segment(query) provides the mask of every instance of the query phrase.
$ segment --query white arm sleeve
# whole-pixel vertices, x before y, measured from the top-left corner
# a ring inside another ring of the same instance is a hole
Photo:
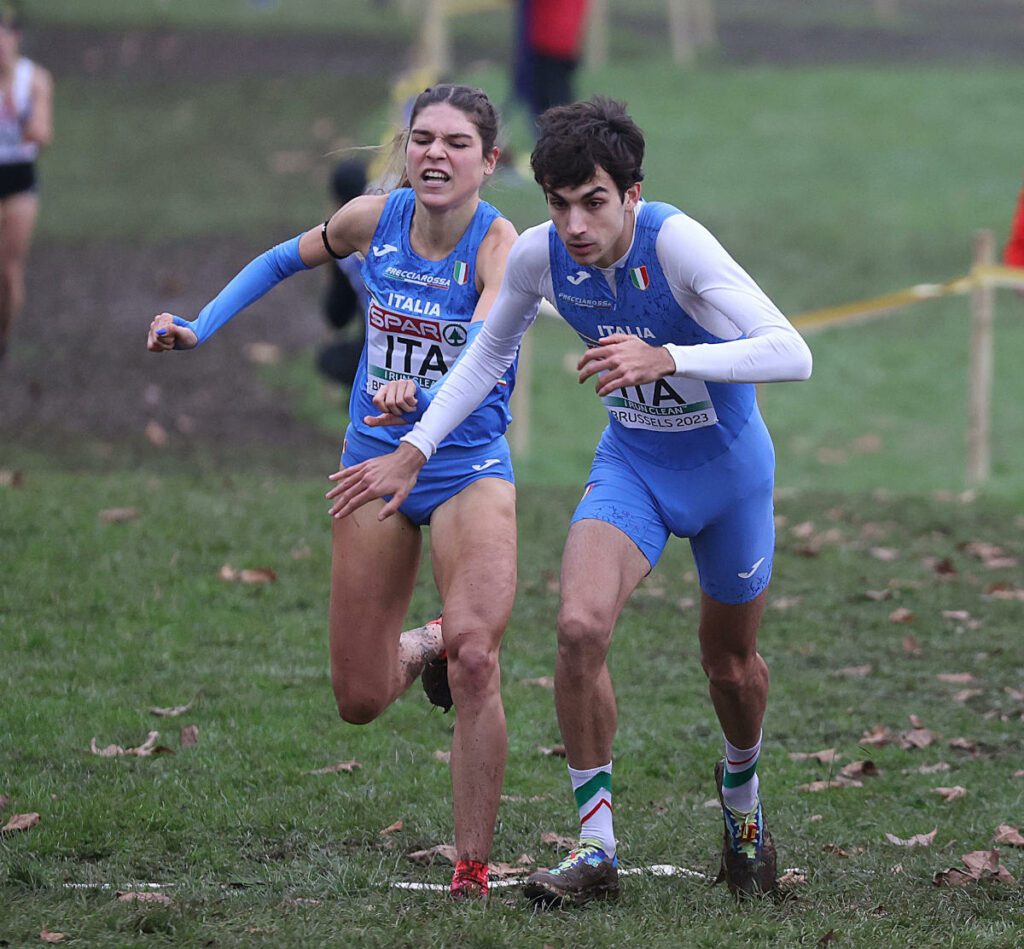
[[[710,344],[684,345],[666,344],[680,375],[705,381],[754,383],[805,380],[811,375],[812,359],[810,351],[799,333],[746,272],[736,262],[706,228],[683,213],[667,218],[660,230],[656,245],[657,256],[676,300],[702,327],[727,342]]]
[[[501,288],[478,336],[445,379],[422,417],[402,440],[413,445],[429,459],[443,439],[471,414],[487,395],[514,359],[523,335],[536,317],[542,299],[544,279],[550,268],[547,240],[548,225],[541,225],[527,231],[517,239],[510,252]]]

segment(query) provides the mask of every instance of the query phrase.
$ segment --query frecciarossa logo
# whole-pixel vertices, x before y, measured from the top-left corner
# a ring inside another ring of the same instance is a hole
[[[405,270],[394,266],[389,266],[382,271],[384,276],[391,279],[395,279],[421,286],[439,289],[449,289],[451,285],[451,278]]]

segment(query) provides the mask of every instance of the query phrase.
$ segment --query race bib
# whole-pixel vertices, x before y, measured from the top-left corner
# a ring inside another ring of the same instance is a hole
[[[625,387],[601,398],[611,418],[626,428],[669,433],[693,430],[717,424],[718,417],[706,385],[701,381],[672,375],[646,384]]]
[[[466,321],[444,319],[439,315],[430,318],[391,311],[372,301],[368,311],[367,354],[367,392],[371,397],[389,381],[397,379],[412,379],[424,389],[430,389],[447,373],[468,342],[468,325]]]

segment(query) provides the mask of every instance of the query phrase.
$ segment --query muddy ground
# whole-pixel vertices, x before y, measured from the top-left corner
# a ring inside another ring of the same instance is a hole
[[[224,464],[261,465],[288,472],[323,473],[335,456],[337,440],[296,420],[284,396],[264,383],[260,368],[245,356],[246,343],[270,340],[287,352],[314,345],[325,333],[319,307],[323,274],[293,277],[198,353],[157,357],[144,352],[145,331],[152,314],[165,308],[190,316],[254,253],[252,240],[187,240],[157,247],[105,242],[73,247],[39,240],[30,263],[26,308],[0,371],[0,469],[13,446],[44,451],[57,465],[88,468],[167,456]],[[379,70],[381,61],[401,65],[406,51],[384,41],[346,46],[338,36],[236,36],[218,31],[183,37],[172,32],[127,32],[62,29],[36,33],[32,51],[60,77],[74,71],[127,76],[139,71],[211,77],[279,74],[365,75]],[[907,35],[869,27],[781,29],[768,20],[720,24],[722,58],[730,62],[794,64],[851,61],[900,64],[930,62],[1024,64],[1024,13],[1006,0],[979,0],[936,19],[927,31]],[[463,43],[457,54],[468,61],[486,52]],[[663,23],[650,23],[652,33],[663,31]],[[932,0],[905,0],[911,8]]]

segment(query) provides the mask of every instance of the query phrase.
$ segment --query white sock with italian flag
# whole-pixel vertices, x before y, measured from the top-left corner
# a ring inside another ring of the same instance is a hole
[[[609,857],[614,856],[616,848],[613,827],[613,816],[611,782],[612,762],[592,769],[579,770],[569,767],[568,769],[580,819],[580,840],[597,842]]]
[[[747,749],[742,749],[733,745],[725,737],[726,769],[723,781],[723,800],[728,807],[737,814],[746,814],[753,810],[758,799],[759,779],[755,771],[761,748],[763,732],[754,747]]]

